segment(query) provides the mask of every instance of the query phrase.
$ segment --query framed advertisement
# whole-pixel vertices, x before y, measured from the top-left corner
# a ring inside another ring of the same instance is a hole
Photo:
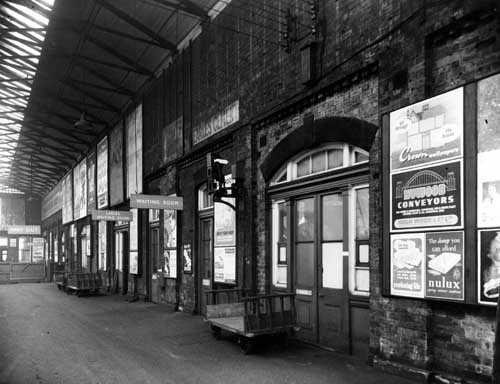
[[[127,171],[126,184],[126,197],[128,198],[132,194],[138,194],[142,193],[142,103],[126,118],[125,130],[126,138],[126,167]]]
[[[110,205],[112,206],[123,202],[124,198],[124,192],[123,188],[124,184],[123,157],[123,127],[120,121],[113,129],[110,134],[109,153],[109,185]]]
[[[132,219],[129,224],[129,255],[130,259],[129,274],[139,274],[138,249],[138,209],[131,209],[130,211],[132,214]]]
[[[418,103],[413,104],[390,113],[390,170],[393,171],[415,166],[421,166],[445,160],[463,157],[463,93],[463,88],[458,88]]]
[[[191,274],[192,272],[192,261],[191,244],[184,244],[183,247],[183,272],[186,274]]]
[[[425,236],[422,232],[415,234],[399,234],[391,236],[391,294],[410,297],[424,298],[424,280],[425,276],[424,272]]]
[[[483,304],[496,305],[497,303],[500,286],[500,228],[484,230],[478,231],[478,302]]]
[[[458,161],[442,164],[391,174],[390,188],[391,192],[390,206],[391,230],[399,232],[421,228],[430,229],[446,229],[461,228],[463,224],[462,219],[463,215],[462,182],[462,162]]]
[[[97,208],[96,201],[97,194],[96,193],[96,153],[92,152],[87,158],[87,209],[90,213],[92,210]]]
[[[214,247],[223,246],[225,247],[230,246],[234,246],[236,243],[236,217],[234,209],[222,203],[215,202],[214,205]],[[227,202],[234,205],[235,203],[235,198],[222,198]]]
[[[62,199],[63,203],[62,210],[62,223],[65,224],[73,221],[73,189],[72,170],[64,178],[62,184]]]
[[[77,220],[86,216],[87,214],[87,172],[86,159],[77,165],[73,170],[74,202],[74,220]]]
[[[438,232],[426,234],[426,288],[425,297],[430,298],[436,298],[456,300],[464,300],[464,234],[462,230],[458,232]]]
[[[214,247],[214,282],[217,282],[229,284],[236,284],[236,251],[235,247]]]
[[[500,131],[498,128],[500,125],[500,74],[498,74],[484,79],[478,82],[477,93],[478,93],[477,106],[477,177],[478,227],[500,227],[500,167],[492,165],[500,164]]]
[[[108,144],[107,137],[105,137],[97,144],[97,208],[100,209],[108,207]]]

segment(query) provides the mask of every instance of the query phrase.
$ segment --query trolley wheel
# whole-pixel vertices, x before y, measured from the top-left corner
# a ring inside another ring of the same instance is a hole
[[[238,341],[242,350],[245,355],[251,354],[253,352],[254,346],[254,341],[250,338],[245,337],[243,336],[239,336]]]
[[[221,328],[213,325],[211,325],[212,334],[213,336],[216,340],[220,340],[221,338]]]

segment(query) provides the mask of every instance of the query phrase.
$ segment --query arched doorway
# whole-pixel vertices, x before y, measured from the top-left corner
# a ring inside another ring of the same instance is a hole
[[[269,253],[271,290],[276,291],[284,290],[296,293],[297,320],[301,329],[298,336],[303,339],[327,347],[366,358],[368,353],[369,329],[369,208],[369,145],[376,131],[375,127],[355,119],[326,119],[314,123],[313,127],[301,127],[289,134],[272,150],[260,167],[267,183],[267,198],[270,209]]]

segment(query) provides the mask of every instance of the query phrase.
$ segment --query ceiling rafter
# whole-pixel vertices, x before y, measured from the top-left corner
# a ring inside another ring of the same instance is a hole
[[[97,3],[102,7],[106,9],[116,16],[132,26],[136,29],[158,42],[165,49],[175,52],[177,49],[176,45],[160,36],[142,23],[124,11],[116,7],[110,3],[106,0],[96,0]]]
[[[140,65],[132,60],[128,57],[120,53],[116,50],[110,46],[104,43],[98,39],[90,35],[86,35],[86,40],[89,41],[104,51],[119,59],[126,64],[130,66],[134,67],[137,73],[143,75],[150,77],[154,77],[154,73],[148,69]]]
[[[81,94],[107,107],[113,110],[113,112],[117,113],[121,112],[120,111],[119,107],[117,107],[104,100],[96,95],[89,92],[78,85],[72,82],[68,79],[64,79],[60,81],[62,82],[71,88],[77,91]]]
[[[73,79],[75,78],[69,78],[68,81],[74,84],[80,85],[81,86],[93,88],[102,91],[114,93],[117,93],[128,96],[133,96],[133,92],[130,91],[117,88],[107,87],[89,82],[88,80],[84,82],[84,81]]]
[[[175,2],[167,0],[150,0],[159,4],[170,8],[175,10],[179,10],[197,17],[202,20],[206,19],[209,17],[207,12],[202,8],[196,4],[191,1],[187,0],[182,0],[178,2]]]

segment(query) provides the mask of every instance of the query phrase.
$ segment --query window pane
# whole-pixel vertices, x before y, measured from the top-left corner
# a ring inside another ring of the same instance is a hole
[[[278,266],[277,271],[277,283],[279,284],[286,285],[287,283],[287,266]]]
[[[322,268],[323,272],[322,279],[322,286],[326,288],[341,289],[343,288],[343,247],[342,243],[322,243]]]
[[[285,204],[281,203],[277,206],[279,206],[279,233],[278,242],[286,242],[286,241],[288,237],[288,227],[287,229],[288,221],[287,210]]]
[[[314,154],[312,157],[312,173],[317,173],[325,170],[326,165],[325,162],[325,152],[321,152]]]
[[[369,261],[369,246],[366,244],[363,244],[359,245],[359,262],[362,263],[368,263]]]
[[[363,239],[369,239],[369,191],[367,187],[362,189],[357,189],[356,192],[356,237],[358,240]]]
[[[355,274],[355,289],[356,291],[369,292],[369,270],[367,269],[356,269]]]
[[[278,183],[283,182],[287,180],[287,171],[285,171],[281,177],[276,181]]]
[[[369,159],[369,156],[363,153],[355,151],[355,162],[357,163],[370,160]]]
[[[297,286],[309,288],[313,286],[314,278],[314,243],[302,243],[297,245],[296,249],[297,253]]]
[[[307,157],[301,161],[297,163],[297,177],[300,177],[308,175],[310,173],[309,170],[310,159],[311,158]]]
[[[322,237],[323,241],[342,240],[343,238],[343,205],[342,196],[338,194],[323,196],[322,201]]]
[[[330,169],[340,167],[343,165],[343,150],[341,149],[335,149],[333,150],[329,150],[328,153],[328,169]]]
[[[298,200],[296,208],[296,225],[297,241],[314,241],[314,201],[313,197],[308,199]]]

